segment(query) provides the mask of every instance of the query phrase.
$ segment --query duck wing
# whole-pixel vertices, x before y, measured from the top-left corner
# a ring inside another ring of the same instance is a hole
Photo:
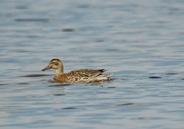
[[[73,82],[81,82],[79,81],[87,82],[93,80],[94,80],[98,77],[102,75],[104,75],[102,74],[106,71],[103,69],[81,69],[73,71],[72,71],[66,74],[68,79]]]
[[[95,77],[104,73],[105,71],[105,69],[78,69],[80,70],[71,71],[70,73],[74,74],[78,76],[87,77]]]

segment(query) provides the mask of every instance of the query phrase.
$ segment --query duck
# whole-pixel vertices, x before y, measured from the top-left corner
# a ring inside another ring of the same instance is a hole
[[[64,72],[64,66],[63,61],[58,58],[54,58],[50,60],[48,65],[44,68],[43,67],[42,71],[51,70],[55,71],[54,72],[54,74],[53,81],[61,83],[73,84],[74,83],[99,83],[112,80],[111,79],[111,76],[108,74],[104,72],[107,70],[103,69],[81,69],[75,70],[68,72]]]

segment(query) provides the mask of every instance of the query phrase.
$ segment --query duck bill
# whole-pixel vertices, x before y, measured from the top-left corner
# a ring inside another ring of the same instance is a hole
[[[50,67],[48,66],[44,68],[40,71],[45,71],[50,69]]]

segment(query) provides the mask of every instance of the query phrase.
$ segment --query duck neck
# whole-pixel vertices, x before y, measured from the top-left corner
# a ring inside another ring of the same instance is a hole
[[[61,67],[57,69],[55,69],[55,76],[58,76],[63,74],[64,72],[64,68],[62,64]]]

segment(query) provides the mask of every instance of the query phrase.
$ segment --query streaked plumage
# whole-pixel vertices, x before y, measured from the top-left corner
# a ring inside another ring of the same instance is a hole
[[[54,70],[55,72],[54,78],[53,79],[58,82],[65,83],[93,83],[107,81],[111,80],[111,77],[107,74],[106,74],[104,69],[82,69],[76,70],[66,73],[64,73],[64,66],[62,61],[56,58],[57,59],[52,59],[49,63],[49,65],[45,68],[41,70],[44,71],[50,69]]]

